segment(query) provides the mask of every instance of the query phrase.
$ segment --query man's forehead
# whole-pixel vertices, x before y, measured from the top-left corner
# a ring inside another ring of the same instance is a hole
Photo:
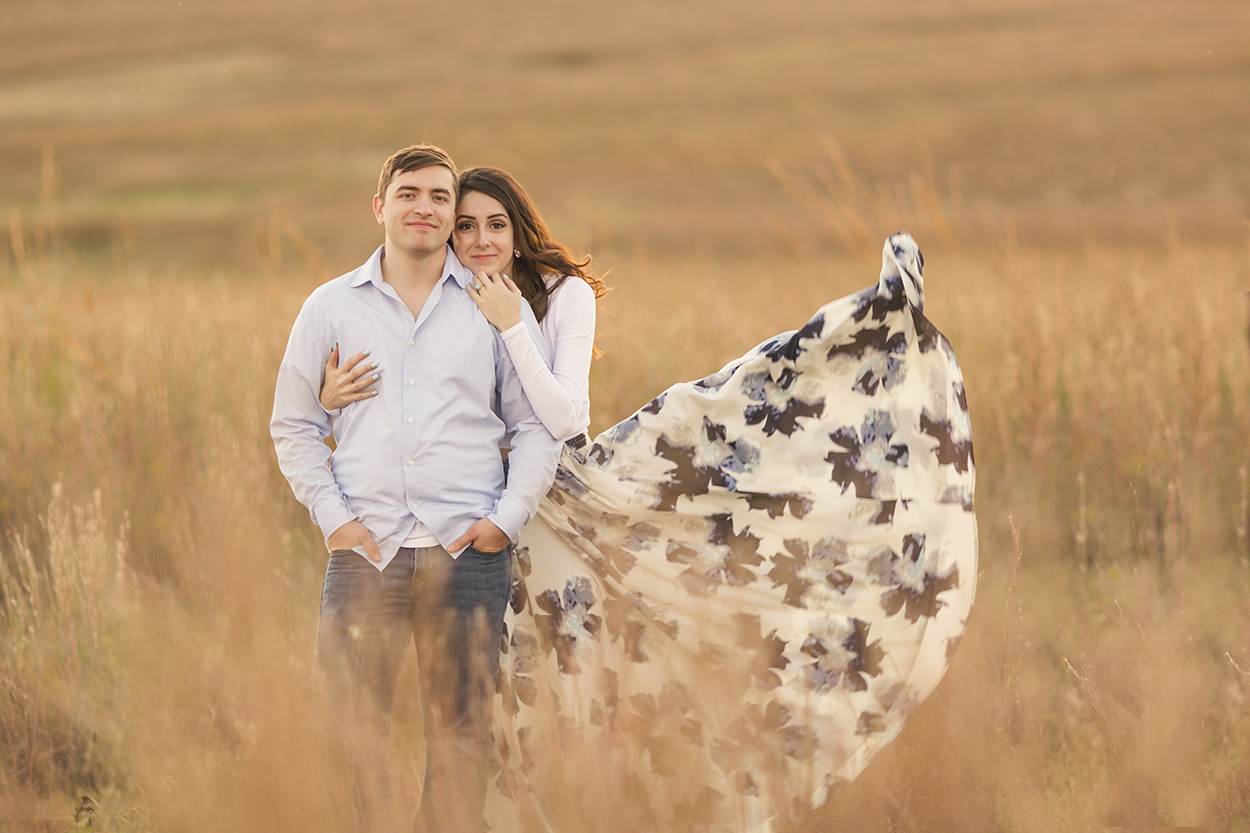
[[[449,169],[441,165],[431,165],[418,169],[406,171],[395,175],[387,189],[394,192],[400,188],[412,188],[422,190],[444,189],[450,192],[454,190],[455,180],[454,176]]]

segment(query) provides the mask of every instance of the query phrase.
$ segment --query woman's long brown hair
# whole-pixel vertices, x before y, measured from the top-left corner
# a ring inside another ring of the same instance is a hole
[[[481,166],[466,169],[459,176],[459,198],[469,191],[477,191],[495,199],[503,205],[513,226],[514,247],[521,253],[513,258],[512,278],[530,305],[537,320],[542,321],[548,310],[550,293],[571,276],[583,280],[593,289],[596,298],[602,297],[609,289],[601,279],[589,271],[590,257],[577,261],[568,248],[554,239],[533,202],[515,179],[504,170]],[[550,288],[543,277],[547,273],[558,277]]]

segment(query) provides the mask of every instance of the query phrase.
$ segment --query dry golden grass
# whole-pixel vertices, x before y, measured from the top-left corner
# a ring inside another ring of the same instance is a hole
[[[898,226],[913,230],[927,255],[929,315],[956,345],[966,375],[977,447],[983,576],[969,631],[944,684],[865,774],[810,819],[814,831],[1045,831],[1176,825],[1250,830],[1250,360],[1247,349],[1250,169],[1250,7],[1236,0],[1119,2],[747,3],[516,6],[369,2],[165,3],[106,0],[93,4],[29,3],[7,11],[0,28],[0,217],[7,226],[0,273],[0,829],[64,830],[82,792],[101,799],[97,830],[334,830],[351,817],[351,801],[318,720],[313,652],[323,545],[277,471],[266,428],[274,374],[296,309],[312,285],[358,264],[379,239],[366,205],[382,158],[419,138],[446,145],[463,164],[498,163],[526,182],[559,235],[612,267],[591,391],[596,429],[612,424],[671,382],[703,375],[830,300],[874,282],[879,242]],[[402,703],[389,759],[404,792],[414,790],[415,706]]]
[[[1243,830],[1250,821],[1248,552],[1245,537],[1248,387],[1244,308],[1233,302],[1235,253],[1184,247],[1149,261],[1101,250],[1078,256],[1010,253],[996,269],[990,252],[953,262],[929,255],[930,312],[957,344],[966,373],[977,438],[984,575],[973,620],[946,682],[879,761],[812,820],[817,830],[1087,830],[1093,826],[1184,824]],[[276,471],[265,426],[273,374],[305,284],[295,281],[173,283],[124,274],[98,287],[32,269],[0,293],[3,449],[7,620],[0,725],[6,814],[55,815],[80,790],[102,795],[113,830],[331,829],[350,807],[316,727],[312,655],[321,555],[319,539]],[[643,402],[660,380],[698,376],[785,323],[803,321],[816,299],[866,282],[862,264],[849,260],[833,267],[836,290],[814,264],[791,263],[792,292],[771,304],[769,288],[744,280],[721,283],[693,268],[630,263],[629,273],[653,289],[651,305],[628,304],[625,287],[612,296],[592,391],[600,424]],[[401,713],[401,736],[412,736],[412,707]],[[398,744],[399,773],[413,773]],[[715,286],[724,309],[704,301]]]

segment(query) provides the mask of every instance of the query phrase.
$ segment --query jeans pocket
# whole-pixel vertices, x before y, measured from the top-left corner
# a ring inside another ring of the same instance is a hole
[[[500,550],[491,552],[481,550],[470,544],[467,548],[468,552],[481,558],[488,559],[494,559],[509,553],[513,544],[509,543]]]

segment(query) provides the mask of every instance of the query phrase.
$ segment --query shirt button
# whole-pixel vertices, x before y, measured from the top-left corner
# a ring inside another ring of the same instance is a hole
[[[407,463],[407,465],[411,466],[415,463],[414,462],[413,460],[409,460]]]
[[[410,378],[409,383],[410,386],[415,384],[415,380],[411,379]]]
[[[414,421],[412,417],[409,417],[407,421],[410,423],[411,423]]]
[[[415,341],[410,339],[409,344],[411,346],[415,345]]]
[[[418,504],[416,502],[412,502],[412,507],[414,510],[418,508]]]

